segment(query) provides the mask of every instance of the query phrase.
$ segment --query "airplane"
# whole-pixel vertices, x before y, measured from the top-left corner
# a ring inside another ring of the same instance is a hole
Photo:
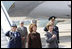
[[[71,4],[70,1],[15,1],[13,5],[15,6],[11,7],[10,8],[8,11],[8,12],[10,16],[15,16],[13,17],[18,16],[25,16],[31,18],[36,18],[34,19],[39,18],[47,18],[51,16],[55,16],[59,18],[71,18],[71,6],[70,8]]]

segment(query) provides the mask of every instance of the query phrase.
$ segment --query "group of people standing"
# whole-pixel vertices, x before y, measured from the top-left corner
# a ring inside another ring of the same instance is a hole
[[[45,33],[46,31],[45,37],[46,35],[46,41],[48,44],[48,48],[59,48],[59,45],[57,44],[61,43],[59,41],[59,30],[55,23],[56,16],[55,18],[55,16],[51,16],[49,19],[49,21],[47,25],[44,29]]]
[[[26,42],[29,49],[30,48],[42,48],[42,44],[41,40],[40,33],[37,32],[37,23],[36,25],[37,21],[34,22],[33,20],[32,22],[29,26],[29,33],[30,31],[29,35],[27,29],[24,25],[24,22],[20,22],[20,27],[17,27],[16,23],[15,25],[14,23],[11,27],[11,30],[6,33],[5,35],[10,38],[8,48],[26,48]],[[55,19],[56,17],[55,16],[51,16],[49,19],[49,21],[47,25],[44,29],[44,31],[46,31],[45,37],[46,35],[46,41],[48,45],[47,44],[48,48],[58,48],[59,38],[59,31],[57,26],[55,25],[54,24]]]

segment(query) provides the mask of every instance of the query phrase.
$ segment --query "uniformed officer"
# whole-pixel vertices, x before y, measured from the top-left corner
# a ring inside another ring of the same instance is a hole
[[[12,25],[11,26],[11,30],[7,32],[6,33],[5,35],[10,38],[9,41],[8,48],[21,48],[22,46],[21,40],[21,36],[19,32],[17,30],[16,32],[17,26],[18,25],[14,24]]]

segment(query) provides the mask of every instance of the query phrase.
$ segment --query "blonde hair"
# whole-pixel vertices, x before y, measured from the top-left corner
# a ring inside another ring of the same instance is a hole
[[[33,32],[33,26],[36,26],[37,28],[37,25],[33,23],[31,25],[30,23],[29,29],[30,33]]]
[[[47,29],[48,30],[49,30],[49,26],[52,26],[54,24],[51,22],[49,22],[46,27]]]

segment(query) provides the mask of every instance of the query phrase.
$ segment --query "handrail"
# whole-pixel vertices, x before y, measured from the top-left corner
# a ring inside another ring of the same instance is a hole
[[[2,8],[5,15],[11,27],[12,21],[10,19],[8,14],[1,0],[1,8]]]
[[[1,0],[1,27],[3,30],[4,34],[9,30],[10,30],[12,23],[11,19],[10,18]],[[8,24],[4,24],[3,26],[3,23],[8,23]],[[2,19],[5,19],[3,22]],[[9,41],[8,37],[7,40]],[[7,28],[7,30],[5,30],[6,28]],[[4,26],[5,28],[3,29]],[[7,26],[5,25],[9,25]],[[3,14],[2,15],[2,13],[3,13]],[[9,29],[8,27],[9,26]],[[1,31],[2,31],[2,30],[1,29]]]

